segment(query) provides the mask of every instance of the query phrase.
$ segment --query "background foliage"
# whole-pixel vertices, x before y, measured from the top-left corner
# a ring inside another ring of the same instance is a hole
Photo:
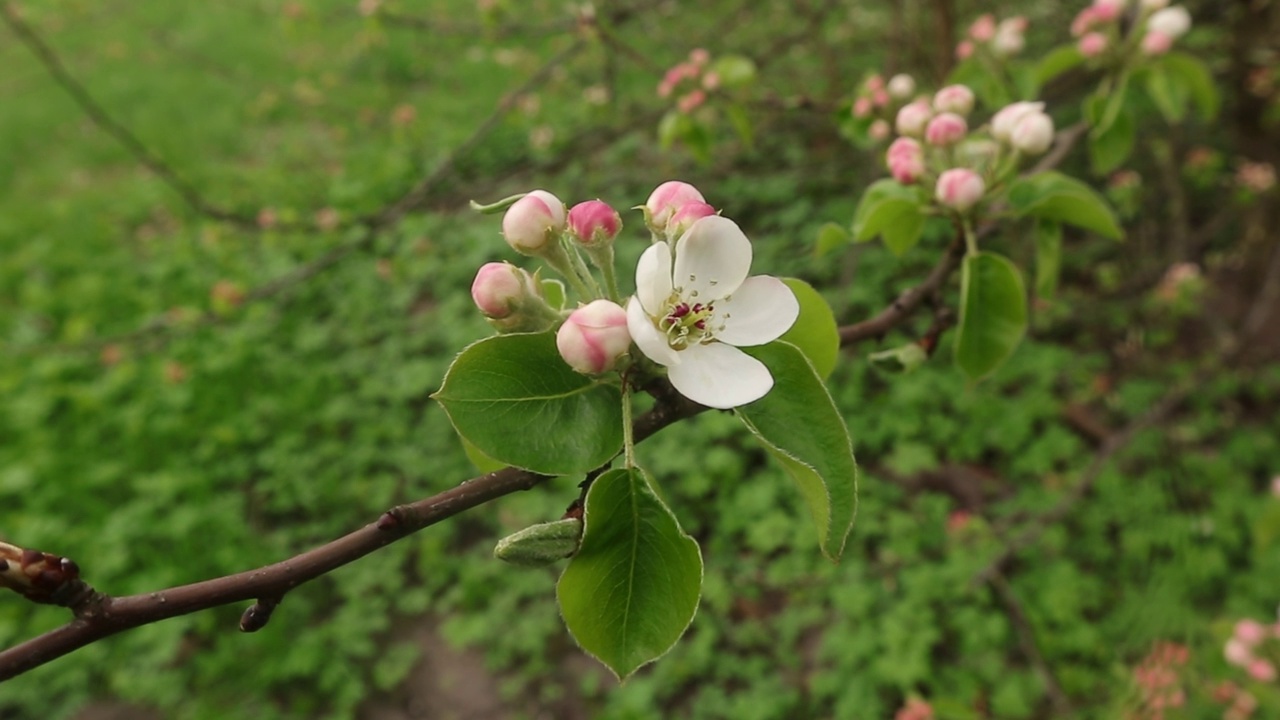
[[[22,10],[106,110],[213,205],[245,216],[241,224],[200,214],[83,113],[11,34],[0,50],[0,538],[74,557],[98,589],[126,595],[272,563],[368,522],[388,506],[450,487],[473,474],[439,406],[427,402],[454,353],[487,331],[465,293],[477,266],[507,256],[495,221],[465,212],[465,202],[544,186],[571,202],[593,196],[630,208],[659,182],[677,176],[699,186],[753,237],[760,269],[803,278],[822,290],[843,323],[865,319],[924,276],[947,241],[934,233],[900,259],[876,243],[815,259],[812,242],[825,221],[848,222],[861,189],[884,174],[877,151],[858,151],[837,133],[847,97],[866,72],[897,70],[940,79],[952,47],[935,40],[998,2],[664,3],[597,8],[611,34],[593,37],[534,94],[506,96],[544,60],[578,42],[569,8],[560,2],[383,4],[245,2],[230,4],[53,0],[25,3]],[[1053,505],[1107,435],[1192,371],[1263,287],[1278,224],[1274,190],[1260,198],[1233,179],[1241,157],[1276,163],[1275,110],[1245,85],[1254,42],[1244,4],[1190,3],[1198,25],[1188,43],[1221,77],[1227,116],[1212,127],[1192,116],[1174,127],[1148,106],[1125,179],[1096,178],[1123,210],[1129,241],[1122,245],[1068,229],[1058,298],[1035,307],[1031,337],[992,379],[972,387],[946,362],[929,362],[908,377],[876,375],[864,354],[919,338],[929,321],[919,317],[875,346],[844,354],[830,381],[863,465],[859,521],[838,566],[815,552],[810,519],[782,473],[726,414],[705,414],[661,433],[638,449],[684,526],[704,547],[704,598],[689,635],[664,659],[619,688],[568,641],[554,607],[555,570],[517,570],[490,559],[496,537],[559,516],[578,488],[558,481],[431,529],[290,594],[268,629],[252,636],[233,632],[239,609],[224,608],[143,628],[97,644],[0,686],[0,717],[89,717],[116,702],[162,718],[405,718],[490,713],[490,717],[888,718],[912,694],[929,698],[941,718],[1116,717],[1145,708],[1132,671],[1161,640],[1187,645],[1185,717],[1221,717],[1210,691],[1220,680],[1247,681],[1220,653],[1236,618],[1271,618],[1280,599],[1280,498],[1267,495],[1280,466],[1280,317],[1238,366],[1222,366],[1165,425],[1138,436],[1083,504],[987,584],[971,580],[1005,545],[1007,528]],[[703,164],[679,147],[660,152],[655,129],[666,108],[653,92],[662,71],[697,47],[752,57],[758,68],[750,139],[725,127]],[[505,97],[513,109],[415,210],[364,241],[353,220],[391,203],[449,155]],[[66,621],[65,610],[33,606],[14,596],[0,598],[0,643],[9,646]],[[1031,18],[1032,53],[1060,42],[1074,5],[1006,3]],[[342,259],[259,300],[241,297],[336,249]],[[1169,290],[1163,273],[1174,262],[1197,262],[1203,280]],[[992,245],[1030,268],[1031,228]],[[1280,713],[1275,685],[1254,687],[1265,711]],[[619,251],[628,267],[645,244],[636,230]],[[1066,166],[1088,177],[1083,151]]]

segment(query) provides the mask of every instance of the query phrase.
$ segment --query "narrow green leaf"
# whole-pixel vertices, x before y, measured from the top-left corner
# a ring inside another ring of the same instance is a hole
[[[499,462],[550,475],[585,473],[603,464],[617,454],[622,445],[621,397],[619,389],[575,372],[562,361],[556,348],[554,332],[494,336],[470,345],[455,360],[447,372],[442,387],[433,397],[442,405],[458,433],[484,455]]]
[[[749,430],[758,437],[796,483],[814,518],[822,553],[832,560],[839,560],[853,525],[857,507],[857,469],[847,428],[826,387],[802,352],[788,343],[776,342],[743,350],[760,360],[771,370],[775,385],[762,399],[734,410]]]
[[[1132,152],[1136,138],[1136,129],[1130,113],[1123,110],[1116,115],[1103,132],[1090,134],[1089,143],[1091,166],[1095,173],[1100,175],[1109,173],[1122,165]]]
[[[1047,220],[1039,220],[1035,227],[1036,261],[1036,276],[1035,287],[1037,296],[1044,299],[1049,299],[1055,296],[1060,274],[1062,246],[1062,229],[1059,223]]]
[[[1147,70],[1143,75],[1144,83],[1148,94],[1166,120],[1171,124],[1179,122],[1184,118],[1189,100],[1187,88],[1180,78],[1167,71],[1163,66],[1157,65]]]
[[[804,281],[794,278],[783,278],[783,282],[792,290],[800,305],[800,313],[794,324],[780,339],[794,345],[801,350],[824,380],[829,377],[837,363],[840,339],[838,327],[831,307],[815,289]]]
[[[962,267],[961,311],[955,346],[955,362],[968,379],[976,381],[988,375],[1010,357],[1025,333],[1027,322],[1026,295],[1020,271],[1011,261],[995,253],[982,252],[965,257]]]
[[[920,195],[917,189],[903,185],[891,179],[884,179],[872,184],[864,193],[855,212],[852,230],[856,242],[868,241],[878,235],[882,235],[888,248],[899,256],[908,250],[918,241],[924,227],[925,217],[922,212]]]
[[[1212,121],[1217,115],[1221,102],[1221,97],[1212,75],[1205,63],[1198,58],[1181,52],[1172,52],[1160,57],[1160,66],[1185,88],[1203,120]]]
[[[843,226],[834,222],[827,222],[819,229],[815,249],[815,255],[820,258],[849,242],[852,238],[849,231]]]
[[[727,118],[745,147],[749,149],[754,148],[754,133],[749,114],[742,106],[735,104],[729,104],[724,108]]]
[[[1106,237],[1120,240],[1122,232],[1113,210],[1105,199],[1084,183],[1052,170],[1016,180],[1010,187],[1008,198],[1012,210],[1020,217],[1033,217],[1057,221],[1094,231]]]
[[[651,489],[648,480],[639,469],[622,469],[605,472],[592,483],[585,504],[585,530],[580,547],[557,583],[557,597],[566,625],[578,644],[624,680],[641,666],[664,655],[687,629],[696,612],[701,591],[702,561],[697,543],[681,530],[675,517]]]
[[[1076,44],[1068,44],[1056,48],[1043,57],[1036,67],[1035,72],[1035,77],[1038,87],[1041,87],[1062,74],[1082,64],[1084,58]]]
[[[1091,125],[1090,134],[1095,136],[1106,132],[1119,116],[1127,98],[1128,80],[1128,75],[1124,75],[1110,93],[1104,96],[1094,95],[1089,96],[1084,102],[1084,115]]]

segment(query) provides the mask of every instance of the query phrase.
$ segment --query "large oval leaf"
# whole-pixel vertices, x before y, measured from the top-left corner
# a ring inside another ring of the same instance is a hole
[[[681,530],[675,517],[652,490],[646,477],[637,468],[606,471],[593,482],[586,499],[584,520],[586,525],[580,548],[563,573],[557,585],[557,597],[567,628],[582,648],[605,664],[623,681],[639,667],[666,654],[685,631],[695,615],[700,596],[702,561],[697,543]]]
[[[965,257],[962,267],[962,303],[955,348],[955,363],[970,380],[977,380],[991,373],[1011,355],[1025,333],[1027,325],[1026,295],[1020,271],[1011,261],[995,253],[982,252]]]
[[[902,255],[918,241],[924,228],[925,217],[921,209],[922,201],[918,190],[889,179],[883,179],[872,184],[864,193],[855,212],[852,228],[853,236],[857,242],[867,241],[878,235],[883,236],[886,246],[896,255]]]
[[[1109,238],[1118,239],[1122,237],[1122,232],[1114,213],[1107,201],[1091,188],[1082,182],[1053,171],[1048,171],[1018,179],[1012,184],[1008,193],[1008,200],[1011,207],[1019,216],[1028,216],[1057,221],[1091,230]]]
[[[447,372],[442,387],[433,397],[441,403],[458,433],[484,455],[502,463],[549,475],[579,474],[597,468],[616,455],[622,447],[621,391],[571,370],[558,355],[554,332],[494,336],[470,345],[455,360]]]
[[[822,552],[833,561],[839,559],[854,521],[857,505],[857,469],[847,428],[826,387],[802,352],[788,343],[776,342],[743,350],[762,361],[771,371],[776,384],[763,398],[734,410],[748,428],[780,462],[797,485],[815,520]]]
[[[829,377],[837,363],[839,348],[839,329],[830,306],[814,288],[804,281],[794,278],[783,278],[783,282],[792,290],[800,305],[800,313],[794,324],[780,339],[795,345],[805,354],[823,379]]]

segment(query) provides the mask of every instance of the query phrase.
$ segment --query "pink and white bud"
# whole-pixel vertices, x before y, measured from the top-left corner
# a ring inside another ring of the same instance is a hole
[[[1091,7],[1093,8],[1096,20],[1103,23],[1117,20],[1125,10],[1126,3],[1125,0],[1095,0]]]
[[[707,71],[702,78],[702,87],[708,91],[714,91],[720,87],[721,83],[721,77],[719,73],[714,71]]]
[[[1083,35],[1100,22],[1097,9],[1091,5],[1083,9],[1076,15],[1071,24],[1070,29],[1072,36],[1079,37]]]
[[[992,132],[993,137],[1002,142],[1009,143],[1012,132],[1018,121],[1025,115],[1032,113],[1039,113],[1043,111],[1044,103],[1023,101],[1010,104],[996,113],[991,122]]]
[[[904,74],[898,74],[889,80],[887,87],[887,91],[892,98],[899,99],[905,99],[911,96],[915,91],[916,84],[914,80],[910,75]]]
[[[691,202],[705,203],[705,198],[693,185],[679,181],[669,181],[661,184],[650,195],[643,208],[646,223],[653,232],[662,232],[665,228],[672,215],[685,205]]]
[[[940,89],[933,98],[933,109],[939,112],[945,112],[954,113],[961,116],[966,116],[972,111],[975,101],[975,96],[972,90],[963,84],[955,84]]]
[[[584,247],[595,247],[612,242],[623,226],[619,213],[606,203],[597,199],[580,203],[571,208],[568,214],[568,227],[570,235]]]
[[[700,89],[695,89],[681,96],[677,101],[677,109],[683,113],[688,114],[703,104],[706,100],[706,92]]]
[[[1258,621],[1250,619],[1244,619],[1237,622],[1234,627],[1233,636],[1248,646],[1256,646],[1266,639],[1269,634],[1268,628]]]
[[[702,218],[717,214],[715,208],[704,202],[695,201],[687,203],[671,215],[664,232],[668,238],[677,239],[683,235],[696,221]]]
[[[941,113],[930,120],[925,132],[926,141],[931,145],[938,147],[945,147],[953,145],[965,137],[968,131],[967,124],[961,116],[954,113]]]
[[[975,49],[974,43],[970,40],[964,40],[957,44],[955,52],[956,59],[962,61],[967,59],[972,56]]]
[[[1174,40],[1170,36],[1157,32],[1149,32],[1142,37],[1141,45],[1141,49],[1144,55],[1152,57],[1162,55],[1166,53],[1172,48]]]
[[[1152,12],[1163,9],[1168,6],[1170,0],[1140,0],[1140,6],[1143,11],[1148,12]]]
[[[865,84],[866,89],[871,92],[885,89],[885,82],[882,76],[878,74],[873,74],[866,79]]]
[[[1025,27],[1025,18],[1010,18],[1000,23],[996,34],[992,41],[991,46],[994,53],[1002,57],[1006,57],[1018,54],[1025,48],[1025,36],[1023,28]]]
[[[883,119],[876,119],[868,128],[868,136],[873,140],[878,141],[882,141],[888,138],[891,133],[891,128],[888,122]]]
[[[936,199],[943,205],[962,213],[966,212],[981,200],[985,192],[985,184],[981,177],[973,171],[966,168],[954,168],[941,173],[936,186]]]
[[[1248,645],[1233,637],[1227,641],[1224,647],[1224,658],[1231,664],[1244,668],[1252,661],[1253,657],[1252,653]]]
[[[565,227],[566,214],[564,204],[548,191],[534,189],[509,207],[502,221],[502,232],[509,245],[519,253],[527,255],[537,254],[549,243],[554,242]]]
[[[710,55],[709,51],[703,48],[694,48],[689,55],[689,61],[694,65],[699,67],[704,66],[710,61]]]
[[[887,90],[881,89],[873,92],[872,96],[875,106],[880,107],[888,106],[891,98]]]
[[[507,263],[492,262],[481,266],[473,282],[471,293],[475,304],[485,316],[494,319],[501,319],[510,316],[521,304],[532,281],[527,272],[522,269]]]
[[[1187,32],[1191,26],[1191,18],[1189,13],[1183,6],[1166,7],[1156,12],[1148,19],[1147,28],[1149,32],[1163,34],[1172,39],[1177,39]]]
[[[989,13],[980,16],[972,23],[968,30],[968,35],[973,41],[986,43],[995,37],[997,27],[995,17]]]
[[[872,111],[872,102],[871,98],[863,96],[856,99],[853,104],[852,109],[852,113],[853,117],[861,119],[869,116]]]
[[[903,184],[912,184],[918,181],[925,171],[925,160],[923,148],[917,140],[907,137],[899,137],[890,146],[886,155],[886,163],[895,180]]]
[[[895,128],[900,135],[918,137],[924,133],[926,126],[933,114],[930,105],[926,100],[920,99],[906,105],[900,109],[896,117]]]
[[[1256,658],[1249,663],[1246,671],[1250,677],[1257,681],[1267,683],[1275,681],[1278,675],[1276,666],[1267,660],[1260,658]]]
[[[1086,58],[1095,58],[1101,55],[1106,50],[1108,43],[1107,36],[1099,32],[1090,32],[1081,37],[1078,43],[1078,48],[1082,56]]]
[[[632,341],[627,325],[626,311],[620,306],[606,299],[598,299],[573,311],[557,331],[556,342],[560,355],[570,367],[580,373],[595,375],[611,370],[615,367],[619,358],[628,352]]]
[[[1010,135],[1010,144],[1022,153],[1029,155],[1038,155],[1044,153],[1052,144],[1054,137],[1054,128],[1052,120],[1048,115],[1041,112],[1024,114],[1018,121]]]

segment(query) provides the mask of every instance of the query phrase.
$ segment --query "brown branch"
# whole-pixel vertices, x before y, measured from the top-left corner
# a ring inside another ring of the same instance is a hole
[[[129,629],[214,607],[257,599],[244,613],[239,627],[248,633],[262,628],[285,594],[293,589],[431,525],[514,492],[531,489],[550,477],[510,467],[468,480],[454,488],[425,499],[391,508],[374,522],[336,540],[286,560],[260,568],[187,585],[116,598],[80,586],[77,596],[64,603],[77,617],[68,624],[0,652],[0,681],[12,678],[94,642]],[[664,427],[708,409],[671,393],[659,393],[660,403],[634,423],[635,442],[643,441]],[[74,568],[74,564],[65,558],[0,544],[0,562],[7,563],[0,573],[0,584],[11,586],[8,556],[29,557],[33,567]]]
[[[921,305],[924,300],[940,290],[952,273],[960,264],[965,252],[965,243],[960,235],[953,240],[940,259],[923,282],[904,291],[887,307],[875,316],[859,323],[843,326],[839,330],[841,347],[848,347],[867,339],[881,337],[908,317]]]

